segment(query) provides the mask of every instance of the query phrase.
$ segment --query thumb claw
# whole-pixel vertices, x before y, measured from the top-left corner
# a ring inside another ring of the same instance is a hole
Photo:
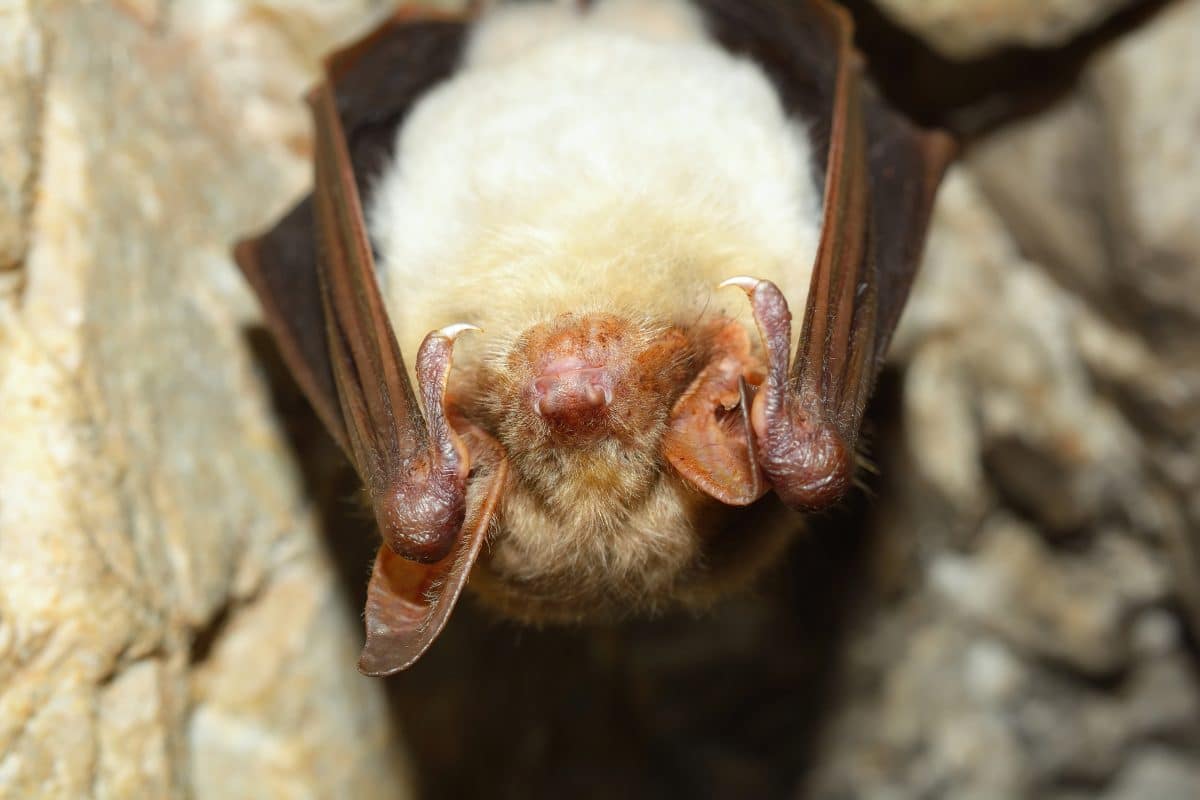
[[[434,331],[431,335],[443,337],[453,342],[464,332],[482,332],[483,329],[475,325],[468,323],[455,323]]]
[[[786,299],[774,283],[739,275],[726,281],[720,286],[736,286],[747,293],[767,357],[767,376],[751,404],[750,425],[755,439],[757,461],[765,476],[785,504],[800,510],[814,510],[828,506],[844,493],[853,475],[853,454],[829,420],[824,418],[824,408],[818,398],[802,393],[792,379],[790,350],[791,344],[791,314]]]
[[[718,288],[724,288],[734,286],[741,289],[749,295],[752,294],[762,281],[759,279],[748,276],[735,276],[726,280],[719,284]]]
[[[480,328],[460,322],[428,333],[418,350],[416,369],[418,387],[425,413],[424,417],[428,439],[428,450],[415,454],[400,480],[387,488],[390,501],[377,504],[380,526],[394,552],[408,559],[424,563],[434,563],[448,554],[460,533],[465,516],[466,483],[470,468],[470,453],[449,422],[446,407],[446,392],[455,339],[464,332]]]

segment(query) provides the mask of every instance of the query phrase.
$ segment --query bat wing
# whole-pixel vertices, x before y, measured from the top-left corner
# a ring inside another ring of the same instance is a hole
[[[759,388],[736,448],[714,449],[704,441],[707,463],[743,462],[753,452],[769,485],[791,506],[804,510],[826,507],[843,495],[852,481],[855,448],[865,406],[917,269],[935,191],[954,149],[946,136],[917,129],[889,107],[863,79],[861,58],[853,47],[849,14],[825,0],[699,0],[711,33],[731,52],[753,59],[768,75],[788,112],[805,120],[811,132],[824,199],[821,236],[795,359],[790,358],[791,315],[785,298],[771,282],[743,278],[731,281],[748,292],[767,354],[766,377]],[[724,493],[751,501],[759,490],[748,482]],[[746,467],[736,472],[756,481],[754,470]]]
[[[237,246],[237,260],[259,296],[282,353],[320,417],[351,460],[367,488],[384,540],[368,590],[367,643],[359,667],[371,674],[388,674],[410,665],[436,637],[456,601],[485,536],[505,468],[500,448],[485,434],[460,422],[461,434],[448,421],[444,393],[456,329],[430,333],[417,355],[416,370],[422,413],[379,292],[372,253],[363,218],[360,192],[390,156],[396,130],[419,96],[454,70],[464,41],[465,25],[455,19],[399,16],[360,43],[329,58],[325,80],[309,96],[315,124],[315,190],[271,232]]]
[[[377,175],[391,156],[396,131],[418,99],[433,86],[452,75],[466,40],[467,24],[451,17],[413,16],[402,12],[367,38],[332,56],[327,63],[328,82],[334,89],[338,115],[358,192],[365,196],[371,176]],[[276,226],[262,236],[238,243],[235,256],[264,307],[266,320],[295,378],[330,432],[349,455],[350,446],[340,408],[328,340],[318,269],[313,194],[294,207]]]

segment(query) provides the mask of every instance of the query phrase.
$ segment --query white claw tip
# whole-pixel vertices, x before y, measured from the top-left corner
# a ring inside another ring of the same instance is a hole
[[[736,286],[749,294],[753,292],[762,281],[759,279],[747,276],[736,276],[723,281],[718,288],[723,288],[731,286]]]
[[[466,323],[456,323],[439,329],[436,333],[446,338],[452,342],[461,334],[468,331],[482,332],[482,329],[472,324]]]

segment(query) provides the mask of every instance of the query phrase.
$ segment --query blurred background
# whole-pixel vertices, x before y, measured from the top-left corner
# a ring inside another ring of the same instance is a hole
[[[410,672],[383,682],[354,672],[374,532],[354,501],[356,482],[286,373],[229,254],[234,240],[271,222],[307,190],[312,150],[302,92],[317,79],[320,56],[372,28],[395,4],[365,0],[0,0],[0,686],[0,797],[392,798],[691,797],[1184,799],[1200,792],[1200,0],[847,0],[881,91],[917,120],[955,132],[964,147],[941,192],[922,270],[871,413],[869,489],[810,525],[757,588],[701,617],[671,617],[601,629],[524,629],[496,620],[468,597],[431,653]]]

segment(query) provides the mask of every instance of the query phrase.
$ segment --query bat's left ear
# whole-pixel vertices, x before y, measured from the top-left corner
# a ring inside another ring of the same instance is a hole
[[[675,404],[670,415],[663,445],[664,455],[677,472],[699,490],[728,505],[745,506],[759,499],[767,490],[758,462],[749,415],[753,393],[761,377],[761,365],[753,358],[745,329],[731,319],[716,323],[712,355],[709,362]]]

